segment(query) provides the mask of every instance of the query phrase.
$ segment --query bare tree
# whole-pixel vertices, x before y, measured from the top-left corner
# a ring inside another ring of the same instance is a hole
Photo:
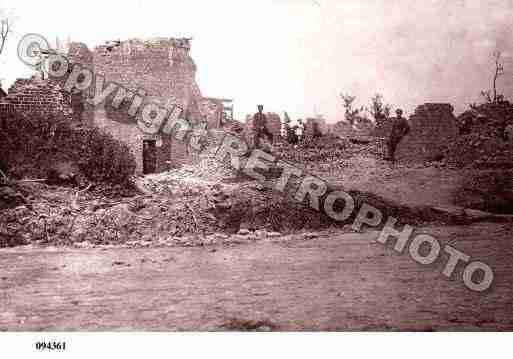
[[[0,23],[1,21],[0,42],[0,55],[3,53],[4,47],[8,36],[11,31],[11,21],[9,17],[8,16],[0,15],[1,16]]]
[[[495,63],[495,70],[493,78],[493,103],[497,103],[498,98],[497,89],[497,79],[503,75],[504,73],[504,67],[503,62],[502,64],[500,60],[502,53],[499,51],[494,51],[493,55]]]
[[[389,118],[390,114],[390,108],[391,108],[390,104],[385,104],[383,95],[379,93],[377,93],[372,97],[371,98],[371,105],[370,110],[371,114],[375,120],[376,122],[385,119]]]
[[[356,119],[360,111],[359,109],[353,109],[353,104],[356,97],[348,94],[340,94],[341,98],[343,101],[343,105],[345,109],[345,117],[348,122],[352,125],[356,122]]]

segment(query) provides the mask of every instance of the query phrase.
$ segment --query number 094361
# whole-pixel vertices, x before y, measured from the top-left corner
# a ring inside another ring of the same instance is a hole
[[[43,341],[41,342],[36,342],[35,345],[36,350],[53,350],[62,351],[66,349],[66,343],[64,342],[48,341],[50,342]]]

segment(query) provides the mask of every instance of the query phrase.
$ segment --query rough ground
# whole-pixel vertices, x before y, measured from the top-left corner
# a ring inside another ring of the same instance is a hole
[[[137,196],[118,198],[106,198],[94,185],[81,190],[30,182],[21,184],[20,189],[28,203],[18,203],[0,212],[0,247],[32,243],[68,245],[80,242],[89,242],[97,244],[122,244],[140,242],[158,242],[182,245],[190,240],[182,238],[199,235],[230,234],[236,233],[241,227],[286,233],[299,230],[317,230],[340,224],[335,222],[304,204],[299,204],[290,196],[286,197],[268,190],[214,158],[212,153],[205,153],[199,162],[170,172],[146,176],[138,179],[138,186],[145,193]],[[359,145],[345,151],[351,156],[325,166],[311,158],[298,163],[308,168],[309,172],[329,180],[332,185],[350,189],[356,201],[362,201],[380,208],[383,212],[414,224],[428,221],[448,224],[445,214],[436,214],[421,206],[445,206],[450,204],[461,174],[433,167],[417,168],[398,164],[393,166],[372,154],[366,155]],[[292,194],[298,183],[289,185]],[[314,149],[313,154],[317,156],[319,151]]]
[[[347,188],[370,192],[405,205],[416,206],[422,205],[443,206],[453,205],[455,193],[458,189],[462,181],[468,174],[470,170],[457,167],[443,163],[416,163],[399,161],[394,164],[384,160],[385,142],[380,140],[374,140],[367,144],[354,144],[338,141],[332,144],[326,144],[326,154],[319,154],[319,150],[313,146],[309,149],[295,152],[284,150],[286,159],[298,164],[309,172],[333,183],[337,183]]]
[[[327,225],[291,202],[276,200],[259,186],[240,177],[207,157],[195,165],[170,173],[144,177],[141,181],[149,193],[136,197],[115,199],[102,197],[90,190],[82,192],[35,183],[25,185],[30,206],[19,206],[0,212],[0,234],[14,234],[30,245],[0,250],[0,330],[425,330],[513,330],[511,224],[485,223],[454,226],[435,224],[421,229],[492,267],[495,273],[495,285],[486,293],[472,293],[462,284],[460,271],[451,281],[440,275],[446,258],[432,266],[422,267],[409,258],[373,242],[376,233],[348,233],[347,227]],[[344,145],[335,150],[327,147],[325,154],[336,154],[336,158],[323,158],[323,152],[312,149],[305,160],[295,161],[312,173],[344,187],[378,195],[382,204],[396,203],[401,209],[418,206],[451,206],[461,182],[467,175],[465,171],[444,165],[390,164],[380,159],[377,145]],[[234,234],[245,224],[259,230],[252,234]],[[276,234],[275,226],[286,230]],[[408,210],[413,216],[422,213]]]
[[[407,254],[397,255],[392,250],[374,242],[375,232],[357,234],[323,233],[321,238],[313,240],[276,239],[232,246],[215,246],[196,248],[109,249],[31,248],[20,247],[0,250],[1,275],[0,280],[0,329],[5,330],[324,330],[513,330],[513,278],[512,249],[510,239],[511,225],[480,224],[470,226],[423,228],[424,232],[435,234],[442,242],[452,244],[473,257],[493,264],[496,276],[495,285],[486,293],[474,293],[465,288],[461,280],[461,273],[455,273],[453,281],[446,279],[441,273],[445,260],[426,267],[414,263]]]

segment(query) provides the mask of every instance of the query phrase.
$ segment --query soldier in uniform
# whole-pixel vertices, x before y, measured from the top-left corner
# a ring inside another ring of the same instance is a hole
[[[296,134],[298,139],[298,143],[301,144],[303,143],[304,137],[305,127],[303,123],[302,119],[298,119],[298,122],[296,130]]]
[[[387,142],[387,147],[388,151],[386,159],[390,161],[395,161],[395,153],[397,146],[405,135],[409,133],[410,127],[407,120],[402,117],[403,112],[401,109],[397,109],[396,112],[397,117],[393,120],[391,132],[389,138]]]
[[[253,117],[253,128],[254,144],[254,148],[261,149],[261,138],[265,135],[272,144],[273,138],[272,133],[268,130],[267,126],[267,119],[263,111],[263,105],[257,105],[258,111]]]

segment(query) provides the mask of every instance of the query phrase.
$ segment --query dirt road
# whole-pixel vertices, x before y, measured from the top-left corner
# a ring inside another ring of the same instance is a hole
[[[303,330],[469,330],[513,329],[513,269],[511,237],[511,225],[480,224],[471,226],[425,228],[421,231],[433,234],[443,242],[451,244],[475,258],[489,263],[495,271],[495,281],[492,289],[484,293],[470,292],[462,283],[460,270],[451,281],[440,275],[446,260],[425,267],[413,262],[407,254],[400,255],[372,240],[376,235],[375,231],[360,234],[322,233],[318,239],[305,241],[265,241],[229,246],[186,248],[110,249],[24,248],[4,249],[0,251],[0,330],[206,330],[246,329]]]

